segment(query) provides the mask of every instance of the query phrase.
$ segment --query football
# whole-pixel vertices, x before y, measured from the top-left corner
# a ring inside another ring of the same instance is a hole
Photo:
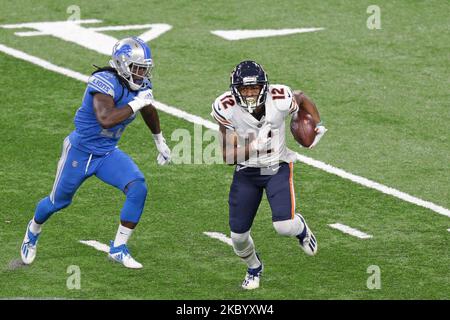
[[[316,134],[315,129],[316,124],[312,117],[309,113],[302,109],[301,108],[298,112],[293,115],[291,119],[290,126],[291,132],[295,139],[298,143],[305,147],[309,147],[313,142],[315,138]]]

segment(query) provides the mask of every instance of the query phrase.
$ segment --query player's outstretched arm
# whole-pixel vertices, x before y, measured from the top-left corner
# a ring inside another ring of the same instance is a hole
[[[93,104],[95,112],[97,119],[102,127],[106,129],[111,128],[130,117],[133,113],[132,108],[116,108],[113,98],[111,96],[100,93],[96,93],[93,98]]]
[[[146,106],[140,110],[143,118],[147,126],[153,134],[159,134],[161,131],[160,126],[160,122],[158,113],[156,109],[153,105],[148,105]]]
[[[159,153],[157,157],[157,161],[159,165],[164,165],[170,163],[171,157],[171,151],[167,144],[165,139],[162,134],[160,127],[160,122],[158,113],[155,107],[151,104],[147,105],[140,110],[145,123],[152,133],[154,141]]]

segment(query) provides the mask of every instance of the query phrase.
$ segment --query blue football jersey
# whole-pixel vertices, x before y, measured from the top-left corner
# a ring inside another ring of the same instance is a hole
[[[135,119],[136,115],[132,115],[127,119],[113,127],[108,129],[102,128],[96,117],[95,111],[93,105],[93,98],[95,93],[100,93],[110,95],[114,100],[116,107],[120,108],[124,107],[137,95],[138,91],[132,91],[124,84],[119,80],[118,75],[113,72],[107,71],[101,71],[95,73],[90,77],[86,88],[81,107],[77,111],[74,119],[75,129],[69,136],[72,146],[83,151],[97,155],[102,155],[115,149],[120,138],[127,125]],[[152,88],[151,82],[147,82],[146,88]]]

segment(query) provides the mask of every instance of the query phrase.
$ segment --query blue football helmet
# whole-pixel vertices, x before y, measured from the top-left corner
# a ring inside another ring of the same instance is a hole
[[[262,66],[254,61],[246,60],[248,61],[243,61],[237,65],[231,73],[230,79],[231,83],[230,88],[232,93],[235,98],[238,105],[252,114],[256,108],[264,104],[266,100],[269,84],[267,75]],[[246,97],[241,94],[240,89],[245,86],[253,86],[255,85],[260,85],[261,87],[257,98],[251,97]]]
[[[131,89],[135,91],[144,87],[151,77],[151,73],[153,66],[153,61],[150,48],[142,39],[135,37],[130,37],[118,41],[113,48],[112,55],[110,62],[111,67],[113,67],[123,79],[127,81]]]

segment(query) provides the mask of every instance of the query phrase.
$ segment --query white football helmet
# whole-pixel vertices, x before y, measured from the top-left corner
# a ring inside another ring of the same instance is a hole
[[[132,90],[136,91],[144,87],[151,77],[151,73],[153,66],[152,54],[150,48],[142,39],[135,37],[130,37],[118,41],[113,48],[112,53],[112,58],[110,61],[110,65],[117,71],[119,75],[127,81]]]

